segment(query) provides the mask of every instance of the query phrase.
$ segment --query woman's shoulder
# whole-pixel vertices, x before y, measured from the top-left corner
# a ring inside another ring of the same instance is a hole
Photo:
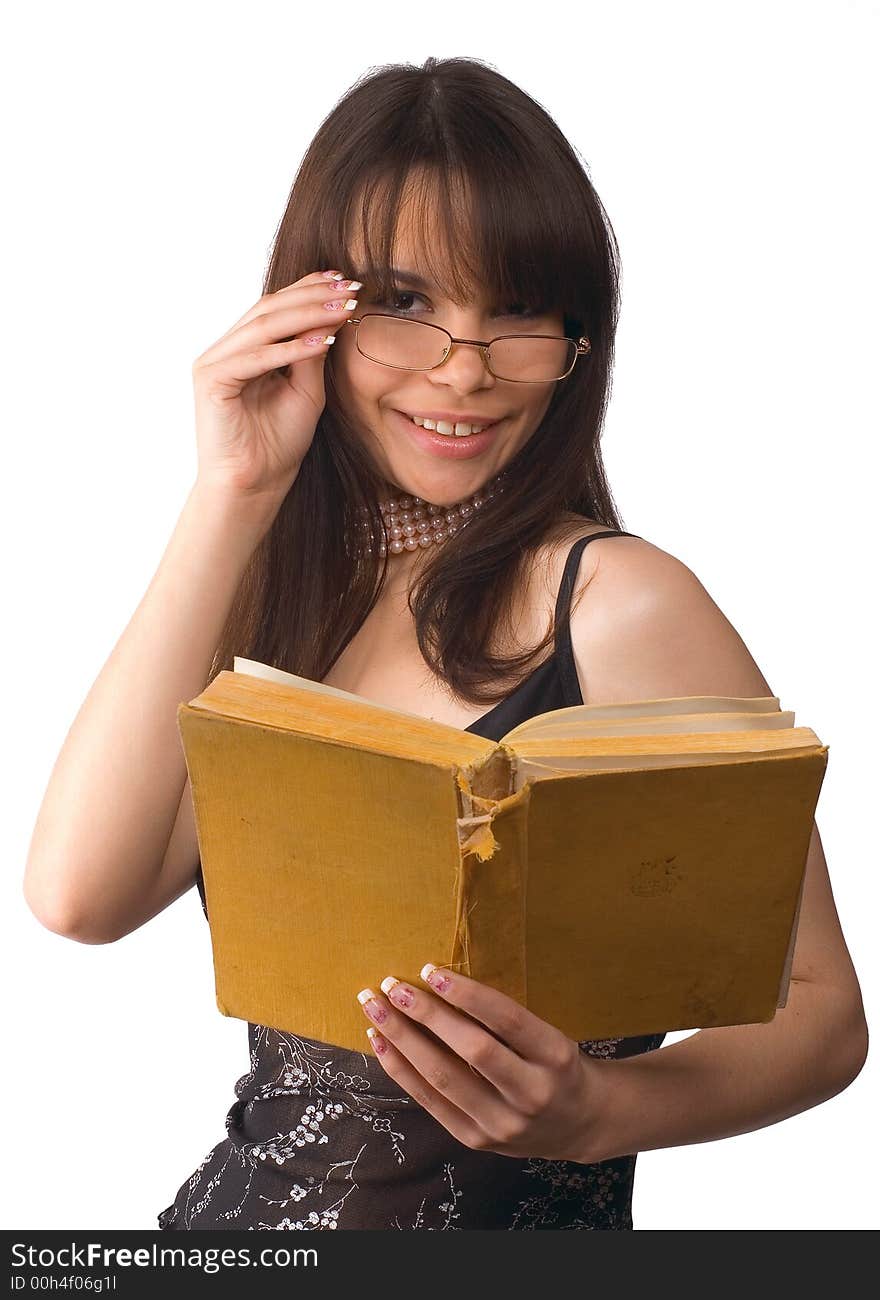
[[[585,547],[583,555],[594,552],[586,572],[580,571],[574,588],[570,619],[572,646],[585,703],[611,703],[623,700],[672,698],[693,695],[765,696],[774,695],[742,639],[693,570],[683,560],[642,537],[608,537]]]
[[[546,576],[546,595],[554,595],[558,589],[564,568],[573,547],[581,538],[597,538],[581,549],[572,593],[574,606],[592,582],[600,565],[613,564],[620,577],[627,575],[630,582],[641,581],[650,584],[653,572],[667,563],[674,568],[680,562],[642,537],[620,535],[621,531],[582,515],[568,514],[559,521],[557,526],[539,547],[538,567]]]
[[[575,595],[590,584],[601,566],[607,572],[613,572],[618,590],[621,583],[628,584],[631,593],[643,589],[646,595],[656,589],[658,582],[697,582],[696,576],[682,560],[643,536],[630,534],[587,518],[572,516],[569,529],[562,537],[559,548],[566,558],[574,543],[583,537],[596,537],[595,541],[582,549],[574,591]]]

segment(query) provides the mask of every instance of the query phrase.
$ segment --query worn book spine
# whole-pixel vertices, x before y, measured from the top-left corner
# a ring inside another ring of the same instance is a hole
[[[456,886],[456,905],[451,968],[496,988],[525,1005],[527,1001],[526,902],[528,863],[528,816],[531,786],[503,796],[497,788],[498,798],[480,797],[458,774],[463,813],[458,820],[461,861]],[[511,763],[500,754],[502,766],[491,775],[501,777],[501,786],[510,784]],[[492,755],[496,765],[499,755]]]

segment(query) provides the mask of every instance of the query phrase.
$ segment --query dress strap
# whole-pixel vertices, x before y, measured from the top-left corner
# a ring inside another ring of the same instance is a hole
[[[591,542],[600,538],[638,535],[618,530],[611,529],[579,538],[574,542],[567,556],[556,601],[554,631],[554,650],[559,675],[567,701],[573,706],[583,701],[573,655],[570,630],[570,608],[574,585],[583,550]]]

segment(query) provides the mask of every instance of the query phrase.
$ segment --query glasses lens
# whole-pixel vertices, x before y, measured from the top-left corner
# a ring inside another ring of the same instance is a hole
[[[489,351],[491,368],[497,377],[520,382],[546,382],[563,377],[572,366],[577,346],[571,339],[535,336],[521,336],[492,341]]]
[[[358,328],[358,349],[369,358],[389,366],[414,369],[428,369],[438,365],[444,358],[450,340],[443,331],[420,322],[375,314],[364,316]]]
[[[359,351],[370,359],[392,367],[420,370],[438,366],[446,357],[450,339],[445,331],[422,322],[378,314],[368,314],[363,317],[358,328],[357,343]],[[497,378],[523,382],[548,382],[565,376],[573,365],[577,348],[574,340],[541,336],[519,336],[492,341],[489,351],[491,369]]]

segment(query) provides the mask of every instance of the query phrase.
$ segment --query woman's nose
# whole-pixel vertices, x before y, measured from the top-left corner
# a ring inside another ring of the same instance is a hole
[[[493,385],[495,381],[489,370],[483,350],[477,345],[453,341],[450,352],[441,364],[428,373],[436,380],[462,391],[467,391],[478,386]]]

